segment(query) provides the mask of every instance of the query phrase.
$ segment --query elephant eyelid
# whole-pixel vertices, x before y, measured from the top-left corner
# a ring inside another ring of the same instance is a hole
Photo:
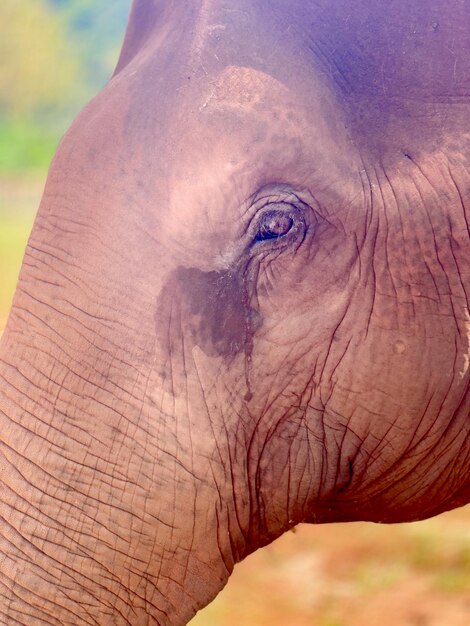
[[[266,204],[258,211],[250,229],[250,233],[251,245],[257,247],[264,246],[276,246],[280,244],[287,244],[291,241],[297,239],[300,233],[304,234],[306,229],[304,211],[299,207],[289,202],[276,201]]]

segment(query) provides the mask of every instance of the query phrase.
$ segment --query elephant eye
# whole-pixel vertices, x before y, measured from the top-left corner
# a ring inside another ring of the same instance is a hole
[[[291,231],[294,226],[294,217],[291,212],[281,207],[284,206],[291,208],[290,205],[286,204],[265,211],[261,217],[255,237],[255,242],[259,242],[281,238],[285,236]]]

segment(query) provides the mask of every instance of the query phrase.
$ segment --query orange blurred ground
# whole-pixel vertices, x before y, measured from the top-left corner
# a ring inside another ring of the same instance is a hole
[[[300,526],[295,534],[289,533],[270,546],[253,555],[237,567],[227,586],[213,603],[192,620],[191,626],[396,626],[470,626],[470,506],[424,522],[392,526],[368,524],[345,524],[321,526]]]

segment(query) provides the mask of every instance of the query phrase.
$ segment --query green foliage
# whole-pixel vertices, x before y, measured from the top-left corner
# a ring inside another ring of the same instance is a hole
[[[56,7],[57,11],[64,19],[75,50],[81,60],[86,76],[87,83],[94,89],[99,89],[107,81],[113,70],[119,53],[130,8],[130,0],[68,0],[48,0],[49,4]]]
[[[81,108],[105,83],[110,77],[116,62],[123,37],[131,0],[22,0],[0,0],[0,172],[23,169],[47,168],[60,137]]]
[[[3,118],[18,120],[27,119],[46,111],[52,107],[62,107],[70,103],[77,95],[77,88],[80,84],[80,68],[78,60],[74,58],[68,46],[63,22],[59,15],[53,13],[43,0],[3,0],[0,4],[0,111]]]
[[[6,216],[0,214],[1,218],[0,239],[0,265],[2,269],[2,277],[0,295],[0,334],[5,324],[7,313],[9,309],[17,280],[18,273],[31,224],[31,219],[27,216],[16,216],[12,215]]]
[[[36,175],[25,177],[21,175],[9,175],[8,178],[0,178],[0,330],[0,336],[6,321],[7,315],[10,307],[16,284],[18,274],[28,236],[31,229],[36,209],[39,203],[43,186],[43,177]]]
[[[39,170],[43,171],[48,168],[57,146],[59,138],[59,132],[28,120],[10,121],[0,119],[0,172],[12,172],[24,170]]]
[[[470,589],[470,541],[457,541],[453,538],[438,542],[432,535],[418,535],[415,539],[412,549],[409,554],[412,563],[416,569],[420,569],[428,573],[432,572],[434,576],[434,585],[437,590],[453,593],[457,593]]]

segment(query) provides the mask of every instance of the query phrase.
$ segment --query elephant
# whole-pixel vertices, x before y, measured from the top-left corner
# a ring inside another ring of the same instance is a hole
[[[423,519],[470,502],[470,323],[469,168],[470,20],[467,0],[190,0],[134,0],[121,55],[112,79],[71,125],[55,155],[25,255],[13,304],[0,347],[0,547],[0,623],[11,625],[184,625],[224,587],[236,563],[299,524],[357,521],[392,523]]]

